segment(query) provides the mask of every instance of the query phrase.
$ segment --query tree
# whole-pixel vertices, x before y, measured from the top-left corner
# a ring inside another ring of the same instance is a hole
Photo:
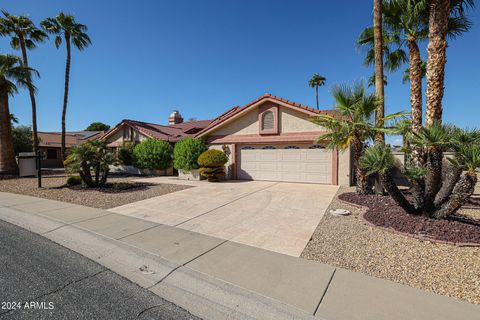
[[[426,126],[430,126],[436,123],[441,123],[442,119],[442,101],[444,93],[444,76],[446,60],[447,36],[449,28],[458,22],[464,14],[466,7],[474,7],[474,0],[429,0],[429,10],[428,45],[427,50],[428,54],[427,65],[426,114]],[[449,19],[451,13],[456,13],[461,17],[457,19]]]
[[[469,131],[450,126],[443,126],[436,123],[427,128],[422,128],[419,133],[415,133],[411,142],[420,146],[427,159],[425,167],[417,166],[405,167],[403,171],[412,184],[412,200],[407,199],[394,182],[392,172],[394,167],[393,158],[389,146],[375,146],[368,149],[360,160],[360,164],[367,173],[375,172],[379,173],[387,191],[395,202],[410,214],[420,214],[435,218],[445,218],[454,214],[466,203],[474,191],[477,180],[477,171],[480,167],[480,131],[474,130]],[[453,151],[454,156],[443,161],[448,161],[450,165],[442,165],[443,154],[445,150]],[[444,178],[439,180],[439,176]]]
[[[173,156],[174,160],[173,164],[176,169],[182,169],[180,170],[190,171],[194,169],[198,169],[198,165],[197,161],[199,156],[204,152],[208,150],[208,146],[200,139],[195,139],[188,137],[177,142],[174,147],[174,151]]]
[[[87,26],[76,22],[74,17],[61,12],[54,18],[48,18],[42,21],[41,24],[42,28],[49,34],[55,35],[55,45],[58,49],[64,40],[65,42],[67,53],[65,75],[64,95],[62,111],[62,123],[61,146],[61,156],[64,160],[66,156],[66,127],[65,120],[66,116],[69,90],[70,67],[71,61],[71,43],[79,50],[81,51],[91,44],[91,40],[87,34]]]
[[[373,140],[375,134],[378,130],[372,122],[372,118],[379,105],[379,101],[375,94],[366,93],[363,83],[359,82],[350,87],[348,86],[335,86],[332,91],[335,102],[335,109],[338,114],[334,116],[328,115],[319,115],[311,119],[311,121],[325,128],[329,132],[318,137],[318,142],[327,141],[327,147],[331,149],[345,149],[351,146],[353,150],[353,161],[356,171],[357,193],[362,194],[369,194],[373,193],[372,187],[367,178],[366,171],[359,166],[359,161],[369,140]],[[399,114],[394,114],[382,119],[382,122],[399,116]]]
[[[20,49],[22,54],[22,63],[25,67],[29,67],[27,52],[27,48],[29,50],[35,49],[38,43],[43,42],[47,37],[45,32],[37,28],[33,22],[26,16],[16,16],[10,15],[7,11],[3,10],[2,11],[4,18],[0,18],[0,34],[3,36],[7,36],[11,37],[10,45],[14,49]],[[38,151],[38,144],[39,144],[37,128],[37,110],[35,96],[35,91],[33,90],[33,86],[29,85],[29,94],[31,102],[32,114],[33,149],[34,153]],[[32,84],[32,79],[28,79],[29,83]]]
[[[110,128],[110,126],[101,122],[93,122],[84,130],[87,131],[108,131]]]
[[[382,0],[374,0],[374,44],[375,76],[375,92],[377,96],[378,102],[378,106],[375,112],[375,117],[376,127],[380,128],[383,127],[383,123],[381,119],[383,119],[385,114],[384,95],[384,87],[383,42],[382,19]],[[385,134],[379,131],[376,133],[375,140],[378,142],[385,142]]]
[[[17,155],[21,152],[32,152],[33,140],[32,130],[31,127],[27,126],[17,126],[12,128],[12,135],[14,150],[15,154]]]
[[[18,88],[21,87],[35,89],[30,80],[33,74],[38,75],[37,71],[23,65],[22,61],[19,57],[12,55],[0,55],[0,174],[16,174],[18,169],[15,159],[15,155],[13,143],[11,121],[11,117],[9,109],[9,95],[12,95],[18,92]]]
[[[173,148],[169,142],[151,138],[143,140],[140,144],[137,144],[134,148],[134,152],[133,152],[135,161],[134,164],[137,168],[143,169],[158,170],[164,170],[169,168],[172,166],[173,154]]]
[[[315,88],[316,92],[316,107],[318,111],[319,109],[318,90],[319,87],[324,85],[326,81],[326,78],[322,76],[317,73],[315,73],[309,81],[309,83],[308,83],[311,88]]]
[[[107,147],[105,142],[100,140],[93,140],[79,146],[72,147],[68,156],[64,163],[68,171],[77,173],[78,172],[84,184],[90,187],[96,187],[103,186],[106,184],[109,172],[109,167],[114,161],[114,155]],[[94,175],[92,178],[92,171]]]

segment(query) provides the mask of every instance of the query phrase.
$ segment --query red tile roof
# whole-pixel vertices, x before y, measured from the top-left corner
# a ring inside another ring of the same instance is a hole
[[[233,107],[221,115],[211,121],[210,125],[195,135],[199,136],[220,124],[229,119],[233,116],[241,112],[264,99],[269,99],[280,102],[284,103],[300,111],[313,113],[316,114],[322,114],[334,116],[338,113],[334,110],[318,110],[295,102],[276,96],[267,93],[247,104],[242,107],[238,106]]]
[[[116,126],[105,134],[102,138],[106,138],[116,131],[124,125],[128,125],[141,133],[145,136],[162,140],[173,142],[177,141],[184,137],[191,136],[208,126],[212,120],[201,120],[185,122],[173,125],[162,125],[127,119],[124,119]]]
[[[76,132],[66,132],[66,148],[82,144],[90,140],[94,140],[100,137],[105,132],[101,131],[80,131]],[[39,147],[61,147],[61,132],[38,132],[39,142]]]

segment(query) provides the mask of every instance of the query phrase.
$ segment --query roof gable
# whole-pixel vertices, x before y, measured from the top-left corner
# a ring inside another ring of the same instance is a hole
[[[285,107],[301,112],[308,114],[309,116],[313,116],[321,114],[325,114],[335,116],[336,112],[333,110],[317,110],[301,104],[285,99],[269,94],[265,94],[258,98],[253,101],[242,107],[236,106],[228,110],[224,113],[218,117],[211,121],[210,125],[198,133],[197,132],[196,137],[201,137],[233,121],[244,115],[248,112],[254,109],[258,106],[264,103],[269,101],[277,104],[281,106]]]

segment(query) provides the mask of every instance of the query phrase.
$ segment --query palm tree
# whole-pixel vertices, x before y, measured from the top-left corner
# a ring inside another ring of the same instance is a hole
[[[65,137],[66,135],[66,127],[65,122],[67,107],[69,88],[70,67],[71,61],[71,43],[80,51],[86,48],[92,41],[86,33],[87,29],[87,26],[76,22],[73,16],[61,12],[54,18],[48,18],[41,22],[42,28],[48,33],[55,35],[55,45],[58,49],[64,40],[65,41],[67,54],[65,76],[64,96],[62,112],[62,124],[61,147],[61,155],[62,159],[67,158],[65,153],[66,147]]]
[[[375,132],[372,120],[373,114],[378,109],[379,102],[375,94],[366,93],[363,83],[359,82],[350,87],[345,85],[341,86],[335,86],[332,91],[335,102],[335,106],[338,116],[323,115],[319,115],[311,119],[312,122],[321,126],[328,130],[329,132],[318,137],[317,141],[328,141],[327,147],[331,149],[345,149],[352,146],[353,150],[353,159],[356,170],[357,193],[362,194],[372,194],[372,189],[365,171],[359,165],[359,160],[363,153],[365,148],[366,142],[374,137]]]
[[[0,34],[3,36],[11,36],[11,41],[10,43],[13,49],[20,49],[22,53],[22,64],[28,68],[29,66],[27,54],[27,49],[30,50],[35,49],[38,43],[44,41],[47,36],[46,33],[36,27],[34,23],[26,16],[15,16],[11,15],[6,11],[2,11],[4,18],[0,18]],[[35,96],[33,86],[29,85],[29,94],[31,102],[32,114],[33,149],[34,152],[37,152],[39,142],[37,128],[37,118],[36,114],[37,112]],[[31,84],[31,79],[29,80]]]
[[[464,14],[465,8],[474,6],[474,0],[429,0],[429,15],[428,20],[429,24],[428,31],[428,37],[429,41],[427,49],[428,54],[427,65],[426,113],[426,126],[430,126],[436,123],[441,123],[442,119],[442,101],[444,93],[444,76],[446,60],[447,36],[448,31],[452,24],[457,22],[459,19],[449,19],[451,13],[457,14],[461,18]]]
[[[316,107],[318,111],[319,109],[318,90],[319,87],[324,85],[326,80],[326,78],[322,76],[317,73],[315,73],[309,81],[309,83],[308,83],[311,88],[315,88],[316,92]]]
[[[31,82],[32,73],[38,75],[37,71],[23,65],[22,61],[19,57],[11,55],[0,55],[0,174],[15,174],[17,171],[17,167],[16,163],[12,137],[11,116],[9,109],[9,96],[17,92],[19,87],[24,87],[36,91]]]
[[[375,92],[377,96],[379,103],[377,110],[376,108],[375,117],[376,127],[380,128],[383,127],[383,123],[381,119],[383,119],[385,114],[384,95],[384,86],[383,43],[382,18],[382,0],[374,0],[374,49],[375,71]],[[378,142],[385,142],[385,136],[383,132],[378,131],[375,136],[375,140]]]

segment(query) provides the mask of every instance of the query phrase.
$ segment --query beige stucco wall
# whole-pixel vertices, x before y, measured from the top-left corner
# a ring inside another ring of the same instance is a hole
[[[323,131],[323,128],[309,121],[310,116],[302,112],[279,106],[279,130],[281,133],[302,132]],[[259,133],[258,111],[258,107],[253,109],[244,115],[223,126],[211,133],[211,135],[215,136],[234,135],[255,134]]]
[[[124,130],[130,130],[130,127],[124,127],[117,132],[115,133],[106,140],[107,143],[117,142],[121,145],[123,143],[124,139]],[[136,130],[134,128],[133,133],[133,139],[126,139],[129,141],[139,142],[147,138],[147,137]]]
[[[351,150],[352,149],[348,148],[347,149],[338,151],[338,184],[342,186],[350,186],[351,184],[351,162],[352,164],[351,157]]]

